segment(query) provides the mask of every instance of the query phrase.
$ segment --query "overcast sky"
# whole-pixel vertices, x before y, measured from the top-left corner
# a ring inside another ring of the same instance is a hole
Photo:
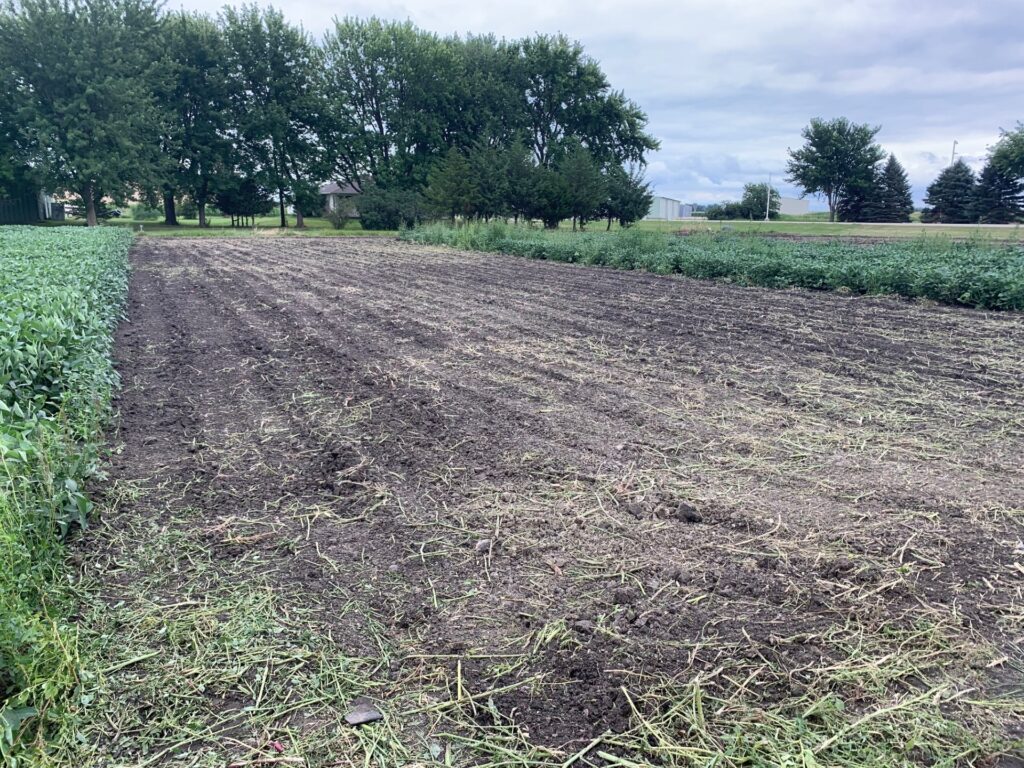
[[[422,28],[440,33],[493,33],[502,38],[560,31],[582,42],[587,52],[601,62],[613,85],[642,106],[650,117],[649,129],[661,142],[661,149],[649,158],[648,176],[658,193],[694,203],[738,198],[745,182],[766,180],[769,174],[785,195],[799,192],[783,181],[787,148],[800,146],[800,130],[811,117],[841,116],[883,127],[877,138],[886,150],[894,152],[910,174],[918,204],[927,185],[948,162],[954,139],[958,153],[977,169],[1000,131],[1024,119],[1024,4],[1023,0],[929,1],[711,0],[668,2],[664,0],[509,0],[492,3],[482,0],[299,0],[276,5],[316,36],[324,32],[334,16],[371,16],[412,21]],[[215,11],[223,4],[212,0],[171,0],[167,6]]]

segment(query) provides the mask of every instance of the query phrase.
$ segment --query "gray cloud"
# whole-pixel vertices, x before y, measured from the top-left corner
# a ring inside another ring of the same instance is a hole
[[[660,193],[690,201],[705,202],[738,197],[744,183],[772,178],[787,194],[797,192],[783,181],[787,147],[800,145],[800,130],[811,117],[843,116],[881,126],[879,141],[906,165],[919,203],[930,180],[947,164],[953,139],[959,140],[958,151],[977,168],[1000,130],[1024,118],[1024,17],[1018,0],[990,0],[972,5],[950,0],[859,0],[824,3],[819,0],[672,2],[665,0],[595,0],[584,5],[566,0],[511,0],[499,3],[461,0],[357,0],[353,2],[300,0],[279,6],[315,35],[325,31],[334,16],[377,16],[411,21],[438,33],[489,32],[510,38],[540,32],[562,32],[581,41],[591,55],[601,61],[612,82],[649,112],[651,130],[662,142],[662,149],[650,158],[649,176]],[[182,7],[217,12],[220,0],[187,0]]]

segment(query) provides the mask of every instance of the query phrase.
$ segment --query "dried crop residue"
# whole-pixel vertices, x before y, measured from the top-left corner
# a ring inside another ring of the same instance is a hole
[[[174,703],[146,700],[148,717],[165,712],[163,729],[140,725],[128,711],[95,742],[130,764],[143,750],[169,765],[200,754],[249,766],[281,750],[312,765],[491,759],[508,764],[697,764],[717,753],[743,754],[743,730],[773,732],[780,752],[816,754],[824,762],[853,743],[903,744],[908,761],[929,762],[931,746],[905,746],[924,709],[946,734],[975,734],[979,757],[1020,735],[1011,723],[1020,712],[1024,481],[1024,321],[1018,316],[797,291],[773,291],[412,246],[383,240],[146,240],[136,245],[128,320],[119,331],[121,449],[109,469],[117,505],[79,546],[83,572],[102,601],[90,619],[97,633],[114,634],[144,609],[158,631],[208,608],[210,625],[187,624],[192,637],[288,638],[287,643],[181,694],[206,703],[187,727],[167,715]],[[366,694],[386,713],[390,758],[339,722],[349,697]],[[172,633],[140,636],[141,650],[106,644],[110,667],[148,651],[180,653],[185,677],[203,666],[204,643],[177,642]],[[172,670],[161,655],[109,673],[114,710]],[[293,656],[321,671],[324,654],[351,659],[346,686],[297,691]],[[236,623],[233,598],[269,600],[260,629]]]

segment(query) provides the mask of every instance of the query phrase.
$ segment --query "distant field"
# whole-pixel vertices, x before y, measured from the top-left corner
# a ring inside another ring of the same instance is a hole
[[[887,238],[913,238],[923,236],[942,236],[958,238],[978,238],[1019,241],[1024,240],[1024,229],[1019,225],[946,225],[913,223],[909,224],[885,224],[831,223],[827,221],[789,220],[767,222],[742,220],[732,221],[681,220],[677,221],[644,221],[637,224],[642,230],[665,232],[694,231],[728,231],[757,232],[765,234],[784,234],[798,236],[827,236]]]

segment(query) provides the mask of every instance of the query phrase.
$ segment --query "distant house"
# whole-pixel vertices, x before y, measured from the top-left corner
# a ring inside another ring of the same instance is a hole
[[[805,198],[797,198],[781,197],[780,202],[780,207],[779,212],[783,215],[799,216],[809,213],[809,200]]]
[[[693,205],[689,204],[680,204],[679,209],[679,218],[684,219],[692,217],[694,212]]]
[[[681,201],[674,199],[661,196],[655,196],[652,201],[651,208],[643,220],[676,220],[680,218],[680,211]]]
[[[350,218],[358,218],[359,214],[353,199],[359,196],[360,192],[356,187],[350,184],[339,184],[335,182],[329,182],[320,186],[319,189],[325,213],[329,213],[340,209],[344,210],[344,206],[348,206]]]

